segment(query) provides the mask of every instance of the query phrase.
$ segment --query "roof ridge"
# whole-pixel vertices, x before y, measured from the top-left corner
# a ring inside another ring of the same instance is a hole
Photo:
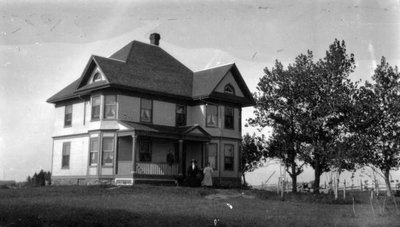
[[[233,65],[232,66],[236,63],[234,62],[230,62],[232,63],[229,63],[217,66],[211,67],[196,71],[194,73],[200,72],[212,69],[214,69],[227,66],[229,65]]]

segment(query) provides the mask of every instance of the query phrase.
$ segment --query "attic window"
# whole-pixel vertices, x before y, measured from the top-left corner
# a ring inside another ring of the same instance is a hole
[[[102,77],[100,73],[98,72],[96,72],[93,77],[92,82],[95,82],[103,80],[102,79]]]
[[[226,93],[234,95],[235,93],[234,87],[230,84],[227,84],[224,88],[224,93]]]

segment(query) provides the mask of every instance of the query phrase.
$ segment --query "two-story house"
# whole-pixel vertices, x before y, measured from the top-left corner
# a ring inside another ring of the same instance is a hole
[[[105,182],[133,183],[139,181],[149,181],[172,180],[179,175],[185,175],[191,159],[196,159],[201,168],[209,162],[214,170],[213,177],[215,183],[223,185],[240,185],[240,173],[241,115],[241,107],[254,105],[254,99],[235,64],[230,64],[194,72],[159,47],[160,34],[154,33],[150,36],[150,44],[133,41],[107,58],[96,56],[91,56],[81,76],[75,81],[47,100],[47,102],[55,104],[55,131],[53,136],[52,167],[52,180],[54,184],[94,184]]]

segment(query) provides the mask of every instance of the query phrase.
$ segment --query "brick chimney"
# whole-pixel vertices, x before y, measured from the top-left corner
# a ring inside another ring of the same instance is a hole
[[[152,33],[150,36],[150,43],[157,46],[159,45],[160,35],[161,34],[156,33]]]

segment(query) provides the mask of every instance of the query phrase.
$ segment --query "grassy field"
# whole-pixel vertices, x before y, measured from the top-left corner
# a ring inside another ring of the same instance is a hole
[[[400,226],[400,215],[396,211],[391,200],[386,201],[385,210],[382,210],[383,196],[379,201],[374,201],[372,209],[369,199],[369,193],[356,193],[355,198],[354,212],[351,194],[346,197],[350,200],[336,202],[326,195],[298,194],[288,194],[285,201],[280,201],[276,193],[261,191],[251,191],[227,190],[139,185],[131,187],[114,188],[97,186],[85,187],[54,187],[11,189],[0,189],[0,226],[214,226],[214,220],[219,219],[217,225],[224,226]],[[397,197],[399,205],[400,201]]]

